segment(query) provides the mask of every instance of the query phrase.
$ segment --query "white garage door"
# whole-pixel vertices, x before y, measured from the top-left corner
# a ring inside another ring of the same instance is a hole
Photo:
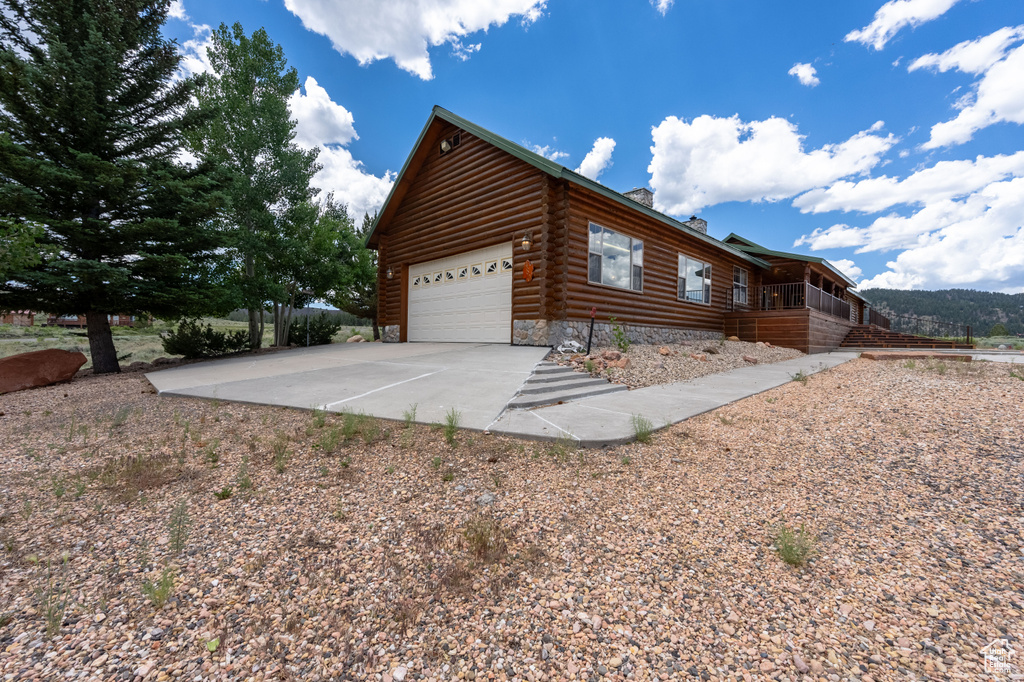
[[[511,343],[512,244],[509,243],[409,266],[408,341],[488,342]]]

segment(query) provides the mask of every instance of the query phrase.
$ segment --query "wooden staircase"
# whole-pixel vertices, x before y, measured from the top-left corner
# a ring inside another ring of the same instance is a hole
[[[859,325],[852,328],[840,345],[841,348],[878,348],[925,349],[974,349],[974,344],[959,343],[954,341],[917,336],[890,331],[874,325]]]

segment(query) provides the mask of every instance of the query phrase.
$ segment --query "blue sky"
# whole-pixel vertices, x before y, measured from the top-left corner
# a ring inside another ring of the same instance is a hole
[[[955,287],[1024,292],[1024,3],[1018,0],[870,0],[765,2],[740,0],[175,0],[166,32],[180,43],[187,71],[201,70],[209,27],[239,21],[248,32],[264,26],[298,72],[304,88],[291,100],[300,144],[322,148],[317,185],[346,201],[355,215],[378,208],[435,103],[622,192],[642,185],[653,189],[657,208],[680,219],[699,214],[719,239],[734,231],[770,248],[801,251],[828,259],[867,286],[928,289]]]

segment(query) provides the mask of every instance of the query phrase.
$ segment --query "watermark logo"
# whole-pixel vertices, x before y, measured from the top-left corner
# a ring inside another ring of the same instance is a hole
[[[989,644],[981,649],[980,652],[984,657],[986,673],[1009,673],[1011,670],[1011,660],[1015,655],[1014,649],[1009,646],[1007,640],[1003,639],[995,639]]]

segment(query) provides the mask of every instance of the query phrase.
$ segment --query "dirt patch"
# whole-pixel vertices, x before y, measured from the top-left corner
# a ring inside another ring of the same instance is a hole
[[[1024,637],[1024,499],[1019,482],[1024,479],[1024,383],[1008,365],[981,363],[909,366],[857,360],[662,430],[648,444],[580,451],[570,443],[527,443],[463,432],[449,445],[440,429],[279,408],[157,397],[141,375],[95,377],[0,398],[0,673],[7,679],[286,679],[639,679],[834,676],[838,679],[979,678],[985,673],[981,649],[995,639]],[[785,537],[801,539],[800,566],[789,566],[777,548]]]

